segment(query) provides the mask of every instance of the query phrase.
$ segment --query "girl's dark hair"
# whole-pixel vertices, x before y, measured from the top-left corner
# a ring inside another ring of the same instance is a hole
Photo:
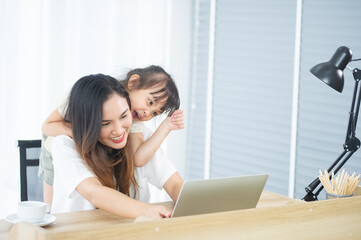
[[[67,108],[65,112],[64,121],[65,124],[70,124],[77,151],[85,162],[85,163],[97,177],[103,185],[117,190],[129,196],[129,189],[132,184],[136,190],[137,184],[134,175],[134,162],[129,150],[129,144],[126,144],[125,148],[121,149],[111,149],[98,141],[99,140],[102,124],[102,111],[103,105],[113,94],[117,94],[121,97],[126,98],[130,109],[131,106],[129,96],[127,92],[116,79],[110,76],[101,74],[96,74],[83,77],[78,80],[71,89]]]
[[[180,105],[180,101],[178,91],[175,83],[171,76],[160,66],[153,65],[143,68],[137,68],[132,70],[127,73],[125,80],[120,81],[123,87],[128,90],[128,83],[131,76],[135,74],[139,75],[140,79],[139,84],[134,89],[147,89],[159,86],[164,86],[159,91],[150,93],[153,95],[155,102],[161,102],[166,99],[165,103],[161,109],[162,112],[166,112],[171,113],[178,109]]]

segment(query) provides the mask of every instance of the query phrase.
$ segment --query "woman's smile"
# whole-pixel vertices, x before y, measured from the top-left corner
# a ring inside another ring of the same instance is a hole
[[[123,142],[124,138],[125,138],[125,134],[124,133],[120,136],[111,138],[112,142],[117,143],[115,144]]]

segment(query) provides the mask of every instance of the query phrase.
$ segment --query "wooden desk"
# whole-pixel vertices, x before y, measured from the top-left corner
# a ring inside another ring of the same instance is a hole
[[[288,198],[264,190],[257,208],[251,209],[200,215],[144,222],[135,222],[131,219],[127,219],[115,216],[98,209],[96,210],[56,214],[57,219],[55,223],[43,228],[24,223],[19,223],[12,226],[4,220],[0,220],[0,239],[5,239],[9,234],[9,239],[70,239],[74,240],[87,239],[206,239],[317,239],[361,239],[361,197],[355,197],[344,199],[337,199],[315,202],[305,202]]]

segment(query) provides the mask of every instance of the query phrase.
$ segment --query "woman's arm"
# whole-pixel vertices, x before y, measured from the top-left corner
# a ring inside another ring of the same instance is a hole
[[[93,205],[97,208],[101,209],[113,214],[124,217],[131,218],[136,218],[142,216],[151,217],[149,218],[158,219],[171,216],[171,210],[162,206],[151,205],[131,198],[127,196],[122,193],[108,187],[102,186],[98,179],[93,177],[83,180],[76,188],[76,190]]]
[[[49,115],[42,125],[42,133],[47,136],[51,136],[66,135],[70,137],[72,137],[72,132],[70,127],[63,124],[63,119],[61,115],[57,109],[56,109]]]
[[[183,185],[184,181],[181,177],[178,172],[175,172],[166,182],[163,187],[174,202],[176,202],[178,198],[178,196]]]
[[[158,149],[171,130],[182,129],[184,128],[184,119],[182,110],[177,110],[171,116],[166,118],[160,125],[156,130],[152,136],[145,141],[143,139],[143,133],[130,133],[129,139],[134,156],[135,165],[138,167],[144,166],[152,157]]]

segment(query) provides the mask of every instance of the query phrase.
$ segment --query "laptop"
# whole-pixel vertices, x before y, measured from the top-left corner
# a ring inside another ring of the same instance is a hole
[[[172,213],[172,217],[176,217],[217,212],[252,208],[256,207],[266,182],[268,178],[268,174],[263,174],[259,175],[243,176],[213,179],[199,180],[195,180],[185,181],[179,195]]]

